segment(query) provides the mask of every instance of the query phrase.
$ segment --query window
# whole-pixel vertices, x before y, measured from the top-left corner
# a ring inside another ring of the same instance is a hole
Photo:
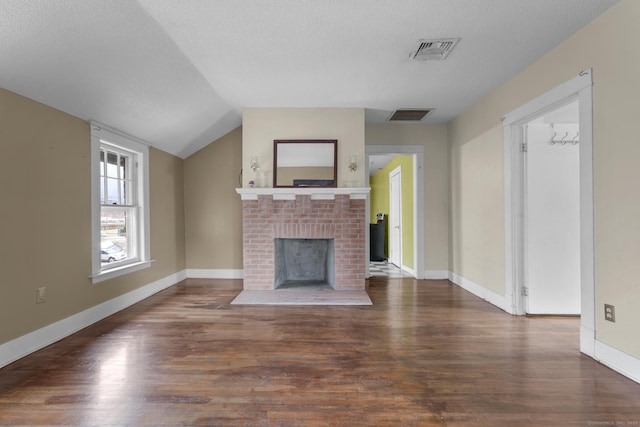
[[[111,268],[117,265],[106,265],[114,262],[119,263],[124,263],[137,260],[137,245],[135,229],[137,222],[137,198],[134,189],[134,174],[132,169],[137,167],[135,160],[135,154],[117,148],[105,143],[101,143],[100,150],[100,197],[101,211],[100,215],[101,243],[101,269]]]
[[[91,122],[92,159],[92,279],[95,283],[150,266],[149,250],[148,173],[148,146],[134,138]]]

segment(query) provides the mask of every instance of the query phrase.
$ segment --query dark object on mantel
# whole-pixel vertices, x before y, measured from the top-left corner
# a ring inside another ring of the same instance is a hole
[[[302,179],[293,179],[293,187],[333,187],[334,181],[332,180],[322,180]]]
[[[386,221],[382,220],[375,224],[370,224],[370,261],[374,261],[378,262],[387,260],[384,254],[385,228],[385,222]]]

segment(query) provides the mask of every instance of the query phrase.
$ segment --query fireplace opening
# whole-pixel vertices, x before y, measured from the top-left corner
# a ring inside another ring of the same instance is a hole
[[[281,289],[299,287],[333,288],[334,284],[334,239],[306,239],[276,238],[274,242],[275,268],[274,274],[275,278],[274,289]]]

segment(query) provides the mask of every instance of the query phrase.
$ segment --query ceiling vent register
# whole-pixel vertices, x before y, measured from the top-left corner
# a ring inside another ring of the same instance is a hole
[[[401,121],[418,122],[420,121],[434,110],[432,109],[400,109],[393,112],[391,116],[388,119],[388,121]]]
[[[410,54],[410,59],[414,61],[433,61],[444,60],[450,53],[460,40],[459,38],[451,38],[447,39],[441,39],[427,40],[423,39],[419,40],[416,49]]]

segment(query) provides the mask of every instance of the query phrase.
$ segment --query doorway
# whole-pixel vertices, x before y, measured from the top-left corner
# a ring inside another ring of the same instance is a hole
[[[503,119],[504,133],[504,152],[505,248],[505,310],[513,314],[522,315],[528,313],[529,305],[527,280],[529,279],[528,262],[528,244],[527,237],[531,238],[531,231],[527,232],[528,186],[532,178],[527,181],[526,169],[528,165],[527,159],[522,152],[528,150],[526,126],[540,117],[577,101],[579,122],[578,126],[579,214],[572,217],[579,222],[579,257],[580,275],[579,280],[580,310],[580,351],[595,358],[595,316],[593,182],[592,102],[592,70],[584,70],[575,77],[507,114]],[[561,146],[563,133],[559,137]]]
[[[413,168],[412,178],[413,184],[413,246],[413,255],[412,257],[414,269],[409,273],[417,279],[424,279],[426,274],[424,270],[425,261],[424,220],[424,147],[420,145],[365,145],[365,176],[369,178],[370,172],[370,158],[374,156],[394,155],[408,155],[412,156]],[[370,233],[369,222],[371,218],[367,217],[366,222],[366,240],[365,249],[367,262],[370,257]],[[371,197],[366,198],[366,208],[367,212],[371,212]],[[369,265],[368,261],[366,267],[366,276],[370,277]]]

